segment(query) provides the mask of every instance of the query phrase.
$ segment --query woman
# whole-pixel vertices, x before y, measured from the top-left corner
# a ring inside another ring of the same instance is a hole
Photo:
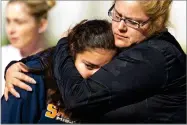
[[[48,13],[48,12],[55,4],[55,0],[49,0],[51,1],[45,0],[39,0],[35,1],[31,0],[10,0],[7,5],[6,12],[6,32],[11,45],[3,46],[2,49],[2,59],[3,57],[2,63],[2,67],[3,71],[2,76],[4,76],[4,70],[6,66],[10,61],[15,60],[20,60],[20,59],[36,53],[47,48],[48,46],[45,40],[43,35],[46,30],[48,23],[47,17]],[[2,89],[4,92],[4,86],[5,82],[3,79],[2,84]]]
[[[170,6],[173,0],[148,0],[125,1],[127,0],[120,1],[116,0],[108,13],[112,20],[112,28],[115,40],[115,44],[121,51],[111,62],[101,68],[92,76],[85,80],[78,73],[76,68],[72,66],[73,63],[67,52],[68,48],[60,44],[59,43],[55,49],[54,64],[55,64],[54,71],[54,75],[57,81],[57,84],[62,95],[62,99],[66,99],[64,102],[66,108],[76,117],[81,117],[85,116],[86,119],[95,115],[107,113],[103,119],[109,122],[138,123],[186,123],[186,55],[182,50],[175,38],[167,31],[167,26]],[[57,57],[64,53],[60,61]],[[59,67],[63,67],[64,68],[59,70]],[[59,51],[64,48],[63,52]],[[62,82],[62,78],[66,78]]]
[[[67,118],[64,118],[64,114],[69,114],[65,110],[57,85],[55,84],[55,80],[53,75],[53,71],[51,69],[52,53],[54,53],[54,48],[52,48],[33,56],[20,60],[26,63],[26,65],[30,67],[30,71],[29,76],[31,76],[37,81],[37,85],[32,86],[33,92],[26,91],[16,88],[16,90],[20,92],[22,98],[18,99],[11,95],[9,101],[5,101],[5,98],[3,97],[1,102],[2,110],[2,123],[57,123],[61,122],[70,123],[76,122],[71,119],[69,115],[65,116]],[[75,65],[82,77],[86,79],[97,71],[100,67],[109,62],[116,53],[116,49],[110,23],[104,20],[91,20],[89,21],[83,21],[79,24],[74,27],[68,35],[67,39],[60,39],[62,45],[68,46],[67,40],[69,41],[70,53],[73,58]],[[61,113],[63,117],[59,116]]]

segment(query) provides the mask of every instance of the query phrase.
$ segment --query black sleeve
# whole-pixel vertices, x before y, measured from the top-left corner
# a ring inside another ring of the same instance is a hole
[[[154,49],[149,47],[143,47],[141,46],[126,50],[122,52],[114,59],[109,63],[103,67],[92,76],[87,79],[83,79],[76,69],[73,62],[71,57],[69,54],[67,45],[60,41],[57,46],[54,57],[54,74],[57,80],[57,83],[61,92],[66,108],[71,111],[80,116],[82,115],[86,116],[91,113],[103,113],[108,111],[122,106],[129,105],[142,100],[146,98],[155,94],[165,81],[164,57],[161,53]]]

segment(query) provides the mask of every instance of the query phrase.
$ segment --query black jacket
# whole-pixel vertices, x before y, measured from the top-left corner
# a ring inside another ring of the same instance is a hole
[[[186,123],[186,56],[178,43],[175,39],[169,32],[165,31],[127,49],[122,50],[111,62],[104,66],[92,76],[86,80],[81,77],[74,65],[72,58],[69,54],[68,47],[66,39],[61,39],[57,44],[54,56],[54,74],[67,110],[71,111],[74,117],[78,117],[82,119],[100,119],[100,122],[109,122],[138,123]]]
[[[168,32],[164,32],[160,34],[127,49],[122,50],[120,54],[115,57],[115,59],[103,67],[91,77],[85,80],[80,75],[74,66],[74,64],[70,55],[66,38],[61,39],[55,49],[53,66],[54,68],[54,73],[67,110],[71,111],[73,117],[84,120],[81,122],[104,123],[180,123],[186,123],[186,56],[178,43],[172,35]],[[49,58],[50,54],[42,57],[44,60]],[[8,68],[12,63],[6,67]],[[43,61],[45,66],[45,61]]]

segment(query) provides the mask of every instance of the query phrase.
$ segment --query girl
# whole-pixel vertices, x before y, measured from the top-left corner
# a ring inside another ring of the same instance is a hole
[[[37,85],[31,86],[33,90],[32,92],[26,91],[18,88],[14,88],[20,93],[21,97],[20,99],[13,97],[15,96],[10,95],[9,100],[5,101],[4,95],[1,101],[2,107],[1,114],[2,123],[57,123],[62,122],[69,123],[73,123],[76,121],[72,119],[71,120],[70,115],[64,106],[63,100],[61,98],[61,94],[65,93],[59,93],[53,73],[52,68],[52,53],[54,53],[54,48],[51,48],[34,56],[22,59],[21,61],[25,63],[29,68],[29,76],[35,79]],[[60,44],[70,47],[70,54],[73,58],[75,64],[80,73],[85,79],[96,72],[101,67],[109,62],[113,57],[116,53],[116,48],[114,44],[114,39],[112,34],[111,25],[110,23],[104,20],[93,20],[89,21],[83,21],[79,24],[74,27],[68,35],[68,37],[60,40]],[[58,57],[59,61],[63,56],[63,54]],[[68,42],[67,44],[66,39]]]

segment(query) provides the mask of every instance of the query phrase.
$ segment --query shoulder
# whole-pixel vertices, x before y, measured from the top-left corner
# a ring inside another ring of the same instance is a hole
[[[31,74],[29,73],[28,75],[35,79],[37,83],[35,85],[27,83],[26,84],[32,87],[32,91],[27,91],[17,87],[16,86],[14,87],[16,91],[20,94],[20,98],[17,98],[13,96],[13,95],[9,93],[9,97],[8,101],[5,101],[4,95],[1,100],[1,102],[2,111],[1,112],[3,116],[2,118],[3,122],[4,123],[32,123],[36,122],[36,121],[40,115],[40,112],[44,109],[46,108],[45,99],[46,99],[45,94],[45,88],[42,76],[40,75]]]
[[[185,54],[180,45],[173,35],[171,35],[168,31],[164,31],[166,32],[163,32],[159,34],[154,36],[147,40],[148,41],[148,45],[151,47],[156,49],[164,54],[165,53],[169,53],[174,55],[181,54]]]
[[[45,50],[34,55],[29,56],[25,58],[23,58],[19,61],[22,62],[27,66],[29,67],[29,71],[33,73],[36,72],[40,72],[41,74],[43,70],[44,71],[47,65],[48,67],[49,63],[48,65],[49,61],[52,61],[52,57],[53,51],[55,49],[51,48],[48,48],[50,49]]]
[[[151,39],[147,42],[149,47],[153,49],[156,49],[158,52],[159,53],[163,55],[165,62],[165,64],[168,68],[168,66],[175,65],[175,67],[178,67],[186,65],[186,55],[184,51],[182,49],[180,45],[176,39],[168,32],[165,32],[160,35],[156,36],[156,37]]]
[[[27,107],[34,105],[34,107],[39,107],[41,108],[44,103],[45,105],[45,86],[43,78],[43,76],[41,75],[31,73],[27,73],[27,75],[33,78],[34,80],[35,78],[36,84],[30,84],[26,82],[25,84],[29,85],[32,89],[32,91],[27,91],[15,86],[14,89],[20,94],[20,98],[17,98],[10,93],[9,94],[9,98],[7,102],[4,99],[4,97],[1,99],[4,100],[5,104],[7,103],[8,104],[17,105],[17,104],[20,106],[16,108],[19,108],[21,106],[27,106],[25,107],[29,106]]]
[[[122,57],[125,55],[125,56],[139,60],[145,60],[150,59],[157,62],[161,61],[164,62],[168,59],[168,56],[172,56],[174,58],[178,58],[176,57],[182,55],[184,59],[185,55],[185,54],[182,50],[180,46],[174,37],[168,32],[164,32],[162,33],[154,36],[146,40],[141,43],[135,45],[126,50],[122,51],[123,52],[118,55]]]
[[[66,37],[62,38],[58,41],[58,42],[55,48],[55,53],[57,53],[65,50],[68,46],[68,38]]]
[[[68,37],[64,37],[62,38],[58,41],[57,46],[65,44],[69,43],[68,42]]]
[[[134,45],[131,47],[127,49],[122,50],[122,51],[117,57],[118,59],[125,60],[125,61],[128,60],[133,60],[137,63],[142,63],[153,64],[159,61],[160,63],[164,63],[164,57],[162,53],[160,51],[153,47],[149,45],[149,41],[144,41],[144,42]]]

